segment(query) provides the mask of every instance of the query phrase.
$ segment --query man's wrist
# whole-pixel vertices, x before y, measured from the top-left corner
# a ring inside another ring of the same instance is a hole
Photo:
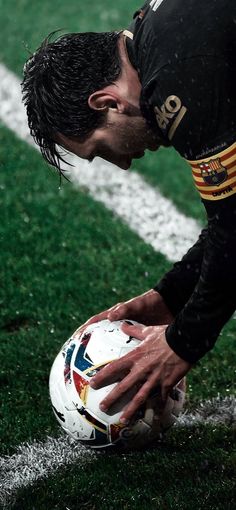
[[[184,336],[182,332],[176,327],[175,321],[168,326],[165,333],[166,337],[166,341],[171,349],[182,359],[190,364],[194,364],[202,358],[206,354],[206,350],[203,351],[199,346],[194,344]]]
[[[156,302],[160,314],[160,311],[163,318],[163,323],[170,324],[174,319],[174,315],[167,305],[165,300],[160,292],[155,288],[151,290],[157,297]]]

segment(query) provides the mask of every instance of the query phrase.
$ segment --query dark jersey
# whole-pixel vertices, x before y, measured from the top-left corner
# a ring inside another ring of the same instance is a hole
[[[192,167],[193,178],[206,210],[208,223],[196,244],[189,251],[155,287],[161,294],[175,317],[175,321],[167,329],[167,340],[172,349],[184,359],[194,363],[212,348],[222,328],[236,308],[236,4],[235,0],[153,0],[148,2],[134,15],[134,19],[127,32],[127,47],[131,62],[137,70],[142,87],[140,106],[144,115],[154,130],[158,131],[164,142],[170,142]]]

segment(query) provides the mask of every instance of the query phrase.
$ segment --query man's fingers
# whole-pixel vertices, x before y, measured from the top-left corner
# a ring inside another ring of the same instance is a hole
[[[127,314],[128,312],[127,307],[125,303],[118,303],[112,307],[97,314],[88,319],[85,323],[80,326],[77,331],[81,333],[82,332],[91,324],[107,319],[111,321],[119,320],[127,318]]]
[[[123,302],[119,303],[110,310],[108,317],[109,320],[113,321],[125,319],[131,319],[135,320],[139,319],[140,313],[141,305],[138,300],[133,299],[127,302]]]
[[[137,391],[137,389],[139,381],[139,375],[136,373],[129,372],[127,376],[123,378],[121,382],[117,383],[117,384],[113,390],[107,395],[105,399],[101,402],[100,407],[103,411],[109,409],[117,400],[122,398],[122,397],[127,391],[135,388],[135,386]]]
[[[147,400],[150,393],[154,385],[157,384],[156,379],[156,375],[154,375],[148,379],[141,387],[131,401],[124,409],[122,414],[120,420],[123,423],[128,424],[130,420],[132,417],[145,402]],[[163,404],[160,398],[160,407],[163,408]]]
[[[87,327],[91,324],[98,322],[100,319],[97,318],[97,316],[93,316],[84,323],[76,330],[76,334],[82,334]]]
[[[125,375],[131,366],[131,362],[129,359],[125,360],[125,358],[120,358],[109,363],[103,368],[92,378],[90,382],[90,386],[95,389],[98,389],[109,384],[112,384],[117,381]]]
[[[125,319],[135,319],[139,308],[136,304],[137,311],[132,301],[134,300],[130,300],[130,302],[122,302],[118,303],[110,308],[95,315],[90,318],[83,324],[77,329],[76,333],[82,334],[86,328],[90,325],[103,320],[107,319],[111,321],[115,321]]]
[[[104,310],[106,311],[100,312],[100,313],[95,315],[90,318],[83,324],[77,329],[76,333],[83,333],[86,328],[90,325],[103,320],[107,319],[110,312],[109,310]]]
[[[147,332],[147,327],[143,325],[131,325],[126,322],[124,322],[121,327],[122,331],[129,336],[131,336],[140,340],[144,340],[146,338]]]
[[[108,314],[107,317],[110,321],[115,321],[127,318],[127,312],[128,314],[127,305],[124,303],[119,303],[111,309]]]

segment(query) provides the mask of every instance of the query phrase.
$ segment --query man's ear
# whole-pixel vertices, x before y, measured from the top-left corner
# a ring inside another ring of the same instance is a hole
[[[89,100],[88,98],[88,103],[91,109],[95,110],[104,111],[104,112],[109,110],[108,109],[116,110],[119,113],[123,113],[125,110],[125,102],[119,95],[109,92],[105,90],[99,90],[101,91],[97,91],[90,95]]]

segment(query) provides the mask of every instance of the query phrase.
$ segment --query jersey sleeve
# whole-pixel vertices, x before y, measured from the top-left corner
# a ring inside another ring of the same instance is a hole
[[[221,330],[236,309],[236,189],[235,185],[236,165],[236,144],[232,143],[228,148],[204,158],[199,160],[189,161],[193,171],[193,176],[206,210],[208,219],[208,227],[198,248],[192,249],[196,256],[195,264],[199,272],[199,278],[195,281],[193,273],[194,265],[191,265],[191,249],[179,266],[179,271],[165,275],[163,287],[164,291],[163,297],[172,295],[172,289],[175,294],[171,299],[180,301],[179,309],[172,325],[168,327],[166,335],[168,344],[180,357],[192,363],[196,362],[212,348],[219,335]],[[188,265],[191,269],[191,276],[186,278]],[[176,290],[177,286],[180,286],[179,299]],[[192,292],[188,295],[192,283]]]
[[[190,248],[187,253],[182,259],[182,260],[174,264],[173,268],[167,273],[163,277],[153,289],[160,293],[173,316],[176,316],[183,308],[191,296],[200,276],[202,263],[206,241],[208,236],[208,229],[204,228],[201,233],[198,240],[193,247]]]
[[[236,236],[236,194],[224,200],[219,202],[217,207],[210,207],[208,225],[208,231],[205,243],[200,275],[197,283],[189,299],[176,317],[172,325],[168,327],[166,335],[168,344],[180,357],[192,363],[198,360],[213,347],[222,328],[236,309]]]
[[[236,309],[236,131],[236,88],[235,71],[231,68],[227,59],[210,55],[180,62],[176,69],[169,64],[159,72],[154,81],[147,86],[149,100],[147,108],[152,108],[153,118],[164,139],[169,141],[188,162],[192,170],[193,179],[206,210],[208,222],[208,226],[199,241],[173,269],[162,280],[156,287],[160,292],[171,310],[176,313],[175,320],[167,329],[166,336],[168,344],[181,358],[191,363],[195,363],[213,347],[223,327]]]

